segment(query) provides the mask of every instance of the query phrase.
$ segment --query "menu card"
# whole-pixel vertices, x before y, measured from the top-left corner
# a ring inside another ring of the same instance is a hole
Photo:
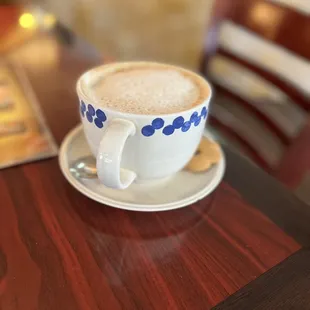
[[[0,169],[23,163],[46,158],[56,155],[58,150],[57,146],[44,119],[34,93],[24,70],[15,63],[2,61],[0,64]]]

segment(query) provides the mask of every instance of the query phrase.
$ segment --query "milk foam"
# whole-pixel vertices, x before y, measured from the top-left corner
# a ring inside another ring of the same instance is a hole
[[[110,73],[97,81],[90,90],[91,96],[98,106],[105,107],[127,113],[142,114],[158,114],[171,113],[185,110],[199,103],[198,100],[200,96],[200,89],[197,81],[182,73],[178,70],[167,67],[162,68],[156,67],[139,68],[128,67],[124,70]]]

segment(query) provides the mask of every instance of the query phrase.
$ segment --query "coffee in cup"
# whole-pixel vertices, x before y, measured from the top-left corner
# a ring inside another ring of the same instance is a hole
[[[114,188],[126,188],[133,182],[145,182],[167,177],[179,171],[186,165],[193,155],[201,139],[205,125],[211,93],[210,85],[200,76],[190,71],[175,66],[149,62],[127,62],[109,64],[92,69],[81,76],[77,84],[77,91],[79,96],[81,117],[85,134],[91,150],[97,160],[97,168],[99,180],[106,186]]]

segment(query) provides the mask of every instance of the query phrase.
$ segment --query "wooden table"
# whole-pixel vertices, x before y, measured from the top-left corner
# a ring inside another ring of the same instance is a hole
[[[63,177],[56,158],[28,164],[0,171],[0,310],[69,309],[144,309],[238,309],[310,309],[310,208],[295,198],[275,180],[240,156],[226,149],[227,170],[223,181],[214,193],[194,205],[178,210],[159,213],[141,213],[125,211],[98,204],[79,193]],[[49,34],[39,34],[26,44],[11,52],[10,56],[24,66],[36,93],[53,134],[59,144],[70,129],[79,123],[78,102],[75,92],[75,81],[82,72],[101,61],[93,51],[70,36],[56,32]]]

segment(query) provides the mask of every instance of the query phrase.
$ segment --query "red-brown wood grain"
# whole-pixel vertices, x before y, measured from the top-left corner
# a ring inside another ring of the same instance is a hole
[[[238,293],[232,296],[214,308],[213,310],[221,310],[225,309],[234,310],[244,310],[253,309],[255,304],[255,309],[260,310],[289,309],[309,309],[310,277],[310,264],[308,264],[310,257],[310,250],[308,247],[297,252],[268,272],[249,285],[240,290]]]
[[[310,170],[310,119],[309,117],[306,124],[296,139],[294,143],[287,151],[280,165],[275,173],[274,173],[277,178],[286,185],[291,188],[296,188],[302,181],[302,180]]]
[[[11,235],[15,228],[15,237],[8,240],[6,235],[3,241],[10,244],[4,250],[8,265],[12,264],[9,256],[13,255],[12,274],[8,269],[3,278],[6,284],[3,294],[2,307],[9,310],[9,304],[14,296],[25,309],[32,309],[33,305],[43,307],[48,303],[52,309],[57,307],[66,308],[71,304],[78,309],[104,309],[105,304],[110,310],[123,307],[135,309],[137,305],[145,309],[149,307],[184,309],[188,308],[197,309],[203,305],[205,309],[215,305],[300,248],[297,243],[257,210],[247,204],[238,193],[225,183],[212,195],[194,206],[177,211],[149,214],[122,211],[102,206],[84,197],[69,185],[61,175],[56,160],[45,162],[26,165],[19,171],[15,168],[4,171],[3,175],[8,185],[3,184],[6,208],[2,208],[1,227],[6,223],[6,233]],[[15,178],[19,178],[19,190],[16,194]],[[19,221],[19,228],[13,227]],[[20,269],[27,271],[25,275]]]
[[[255,181],[257,168],[253,169],[245,160],[235,161],[235,157],[227,152],[227,173],[224,180],[215,192],[196,204],[179,210],[157,213],[141,213],[124,211],[98,204],[79,193],[68,183],[62,175],[56,158],[0,170],[0,310],[19,309],[83,309],[209,309],[237,291],[300,249],[300,243],[293,230],[289,230],[291,237],[271,215],[272,221],[266,216],[264,208],[271,210],[282,205],[281,197],[286,197],[287,193],[273,185],[266,187],[266,196],[275,194],[276,200],[263,200],[263,195],[253,202],[248,198],[256,195]],[[84,70],[98,63],[98,59],[92,59],[76,48],[72,40],[67,46],[54,35],[41,35],[9,56],[24,66],[54,136],[59,144],[70,129],[79,122],[78,101],[75,92],[75,81]],[[290,206],[303,208],[303,204],[291,196],[283,201]],[[37,55],[31,61],[25,56],[30,50]],[[265,174],[262,179],[268,183],[269,177]],[[249,184],[240,188],[242,181]],[[264,182],[260,181],[256,186],[263,186]],[[295,230],[302,231],[295,223]],[[291,220],[288,212],[285,220]],[[48,49],[42,50],[43,42]]]

